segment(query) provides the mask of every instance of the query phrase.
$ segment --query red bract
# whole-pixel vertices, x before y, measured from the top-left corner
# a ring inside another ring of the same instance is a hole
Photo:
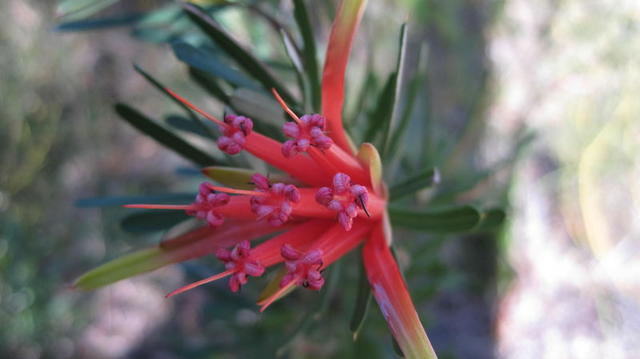
[[[218,148],[230,155],[246,151],[285,173],[293,181],[285,182],[271,182],[266,174],[254,174],[249,178],[254,190],[223,187],[204,182],[193,203],[188,205],[137,204],[126,207],[181,210],[208,223],[209,228],[199,229],[211,234],[234,226],[252,228],[249,233],[235,241],[220,243],[215,256],[225,264],[224,272],[171,292],[168,297],[229,275],[229,288],[236,293],[252,277],[259,277],[271,266],[282,264],[286,270],[277,287],[258,303],[262,311],[296,286],[320,291],[324,283],[322,271],[349,252],[362,245],[365,266],[374,295],[400,347],[407,358],[431,358],[435,357],[403,280],[389,248],[391,242],[386,211],[386,188],[381,179],[381,163],[376,149],[370,144],[363,144],[357,153],[341,122],[345,72],[353,38],[366,3],[362,0],[347,0],[342,3],[332,28],[322,78],[322,113],[298,116],[273,89],[273,95],[293,121],[283,124],[283,131],[288,140],[282,143],[255,132],[251,119],[240,116],[227,116],[222,122],[168,89],[168,93],[191,109],[218,125],[223,135],[218,140]],[[251,248],[250,241],[274,232],[275,227],[283,232]],[[246,182],[236,184],[246,188]],[[209,246],[205,255],[213,251]]]

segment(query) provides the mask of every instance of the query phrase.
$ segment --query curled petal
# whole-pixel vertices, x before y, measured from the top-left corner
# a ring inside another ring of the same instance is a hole
[[[344,99],[344,79],[349,55],[351,50],[352,42],[366,4],[366,0],[349,0],[342,3],[333,24],[327,49],[322,79],[322,113],[327,119],[328,130],[336,144],[347,152],[354,153],[354,148],[343,127],[342,120],[342,111]]]
[[[382,222],[373,231],[371,238],[365,244],[363,250],[364,263],[370,285],[374,296],[390,328],[392,333],[406,358],[426,359],[437,358],[418,316],[401,273],[388,247]]]

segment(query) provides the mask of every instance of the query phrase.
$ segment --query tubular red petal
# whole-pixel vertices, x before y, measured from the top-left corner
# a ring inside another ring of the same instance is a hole
[[[322,254],[321,263],[321,268],[325,268],[356,247],[366,235],[371,228],[365,221],[356,221],[351,231],[347,232],[338,224],[334,224],[318,238],[307,248],[295,248],[300,252],[304,252],[308,253],[317,249]],[[285,285],[268,297],[257,303],[261,306],[260,311],[263,311],[274,302],[282,297],[298,283],[302,277],[297,274],[292,274],[294,275]],[[323,223],[317,223],[319,230],[326,229],[328,225],[324,220]],[[292,244],[290,241],[285,244]],[[282,261],[282,256],[279,260]]]
[[[281,248],[284,244],[288,244],[299,250],[305,251],[312,242],[318,238],[332,223],[332,221],[322,220],[312,220],[296,225],[290,230],[266,241],[255,247],[252,251],[253,255],[263,266],[268,267],[284,261],[280,254]]]
[[[224,216],[229,218],[240,219],[255,219],[255,214],[252,212],[250,204],[250,196],[231,196],[230,200],[226,205],[222,206],[216,208],[216,212]]]
[[[373,231],[371,238],[366,242],[363,248],[363,254],[364,264],[373,294],[390,328],[392,333],[403,352],[405,358],[437,358],[421,323],[403,278],[387,244],[381,221]]]
[[[247,222],[232,220],[228,220],[221,226],[215,229],[210,228],[205,226],[176,237],[166,240],[160,243],[159,247],[164,252],[164,256],[167,263],[176,263],[212,254],[219,248],[228,247],[245,240],[250,240],[279,231],[283,230],[283,227],[274,228],[266,223],[252,221]]]
[[[282,153],[281,148],[282,144],[279,142],[255,132],[246,137],[245,150],[275,167],[289,174],[302,182],[312,185],[321,185],[331,178],[325,175],[325,171],[315,162],[310,157],[304,156],[295,156],[291,158],[286,158]]]
[[[341,225],[336,223],[319,238],[318,238],[308,250],[319,249],[322,251],[323,268],[327,267],[357,246],[371,229],[371,224],[363,220],[355,220],[351,230],[346,233]]]
[[[319,218],[334,218],[336,213],[330,210],[316,202],[315,198],[316,188],[299,188],[300,196],[300,201],[293,206],[293,210],[292,214],[296,216],[310,217]]]
[[[296,216],[316,218],[327,218],[336,219],[336,212],[331,210],[325,206],[316,201],[316,193],[319,188],[301,188],[299,189],[301,196],[300,202],[294,204],[292,214]],[[384,212],[386,207],[386,201],[383,199],[375,195],[369,195],[367,207],[369,213],[368,217],[365,212],[361,212],[357,215],[362,219],[376,220],[380,218]]]
[[[355,150],[343,127],[342,120],[342,113],[344,98],[344,82],[345,72],[354,36],[366,4],[366,0],[344,0],[341,5],[333,24],[329,40],[325,61],[322,79],[322,113],[328,120],[329,135],[341,148],[350,153],[355,153]]]
[[[316,148],[309,148],[308,152],[311,158],[324,170],[327,175],[331,176],[337,172],[341,172],[349,174],[356,182],[367,184],[370,183],[368,172],[358,161],[358,160],[337,146],[332,146],[328,150],[322,151]]]

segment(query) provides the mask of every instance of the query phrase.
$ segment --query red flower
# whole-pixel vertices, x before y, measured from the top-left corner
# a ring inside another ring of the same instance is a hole
[[[162,263],[171,263],[213,253],[226,265],[224,272],[171,292],[171,296],[215,280],[229,276],[229,288],[236,293],[252,277],[260,277],[270,266],[283,265],[286,271],[277,289],[259,303],[262,311],[294,287],[299,286],[320,291],[324,283],[322,271],[347,253],[361,246],[364,262],[373,293],[404,355],[409,358],[436,358],[421,324],[403,279],[390,251],[390,230],[386,214],[387,192],[381,177],[381,163],[377,152],[371,144],[363,144],[358,152],[344,129],[341,118],[344,90],[344,76],[353,38],[365,6],[365,0],[344,0],[332,28],[324,68],[322,86],[322,113],[298,117],[273,90],[274,96],[293,121],[284,124],[283,131],[289,140],[281,143],[254,131],[251,119],[240,116],[226,116],[222,122],[166,88],[166,91],[187,106],[218,125],[223,135],[218,140],[218,147],[231,156],[245,150],[287,174],[283,180],[270,181],[266,175],[256,173],[251,176],[252,190],[220,187],[204,182],[192,204],[186,205],[137,204],[126,207],[184,210],[188,214],[207,222],[208,226],[195,230],[166,243],[168,247],[159,257]],[[276,231],[282,233],[251,248],[250,241]],[[154,261],[148,270],[158,264]]]

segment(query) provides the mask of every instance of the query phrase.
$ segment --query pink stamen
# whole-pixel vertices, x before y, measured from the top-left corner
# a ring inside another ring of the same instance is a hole
[[[320,290],[325,282],[320,271],[323,266],[323,251],[319,249],[315,249],[305,253],[299,251],[287,244],[282,245],[281,254],[285,261],[285,265],[288,273],[283,277],[280,283],[281,288],[289,285],[293,282],[298,285],[314,290]]]
[[[215,117],[209,114],[203,110],[194,105],[187,100],[171,90],[167,88],[163,89],[173,97],[191,109],[211,121],[219,125],[224,128],[226,124]]]
[[[281,97],[277,91],[276,89],[272,88],[272,92],[277,101],[289,116],[293,118],[295,122],[300,123],[301,121],[299,117],[292,111]]]
[[[203,285],[226,277],[235,273],[233,270],[229,270],[190,284],[182,287],[171,292],[165,295],[165,299],[185,292],[195,288]]]
[[[218,280],[227,276],[232,276],[229,280],[229,286],[232,292],[237,292],[248,280],[248,276],[261,276],[266,268],[253,258],[251,254],[250,244],[248,240],[244,240],[238,244],[230,251],[224,248],[219,248],[216,253],[216,257],[220,260],[225,263],[226,271],[202,280],[190,284],[173,291],[166,295],[167,298],[184,292],[205,284]]]
[[[311,146],[315,147],[321,150],[327,150],[332,147],[333,142],[330,137],[326,136],[325,131],[325,118],[318,114],[314,114],[303,116],[298,123],[288,122],[283,125],[283,130],[286,136],[294,139],[284,142],[282,148],[282,152],[285,157],[291,157],[301,152],[305,152],[309,150]]]
[[[246,284],[248,279],[247,276],[260,276],[264,273],[265,269],[260,263],[252,259],[249,241],[245,240],[234,247],[232,251],[222,248],[216,252],[216,257],[225,263],[225,268],[234,272],[231,276],[229,283],[230,288],[233,292],[237,292],[242,285]]]
[[[300,193],[296,186],[291,184],[277,183],[271,184],[267,178],[259,173],[252,176],[252,180],[255,185],[257,191],[261,195],[256,195],[251,198],[251,210],[257,215],[259,219],[266,219],[272,226],[280,226],[289,220],[293,211],[293,207],[292,203],[298,203],[301,199]]]
[[[223,206],[229,203],[230,199],[229,195],[222,193],[214,193],[209,184],[207,183],[202,183],[199,188],[199,192],[194,202],[187,211],[188,214],[207,221],[211,227],[219,227],[224,221],[224,216],[216,212],[214,208]]]
[[[223,224],[224,220],[224,216],[214,209],[228,204],[230,200],[230,196],[225,193],[217,193],[213,192],[216,187],[208,183],[202,183],[199,188],[199,192],[193,203],[188,205],[152,204],[132,204],[124,205],[124,207],[129,208],[159,209],[172,210],[183,210],[188,214],[206,221],[212,228],[216,228]]]
[[[333,188],[325,187],[320,187],[316,193],[316,201],[333,211],[337,212],[338,221],[346,231],[352,230],[353,220],[358,214],[358,208],[362,209],[368,217],[370,215],[367,208],[368,198],[368,192],[365,186],[351,183],[351,178],[347,175],[343,173],[337,173],[333,179]]]
[[[218,144],[219,149],[226,153],[231,155],[239,153],[244,147],[246,142],[246,138],[252,131],[253,127],[253,123],[249,118],[242,116],[229,115],[224,118],[225,125],[222,126],[223,136],[219,137]]]
[[[322,150],[328,150],[334,142],[325,133],[326,121],[323,116],[318,114],[304,115],[301,119],[290,109],[274,88],[272,92],[281,106],[295,122],[288,122],[283,125],[283,131],[287,137],[293,138],[293,140],[289,140],[283,143],[282,148],[282,154],[288,158],[292,157],[301,152],[306,152],[311,145]]]

